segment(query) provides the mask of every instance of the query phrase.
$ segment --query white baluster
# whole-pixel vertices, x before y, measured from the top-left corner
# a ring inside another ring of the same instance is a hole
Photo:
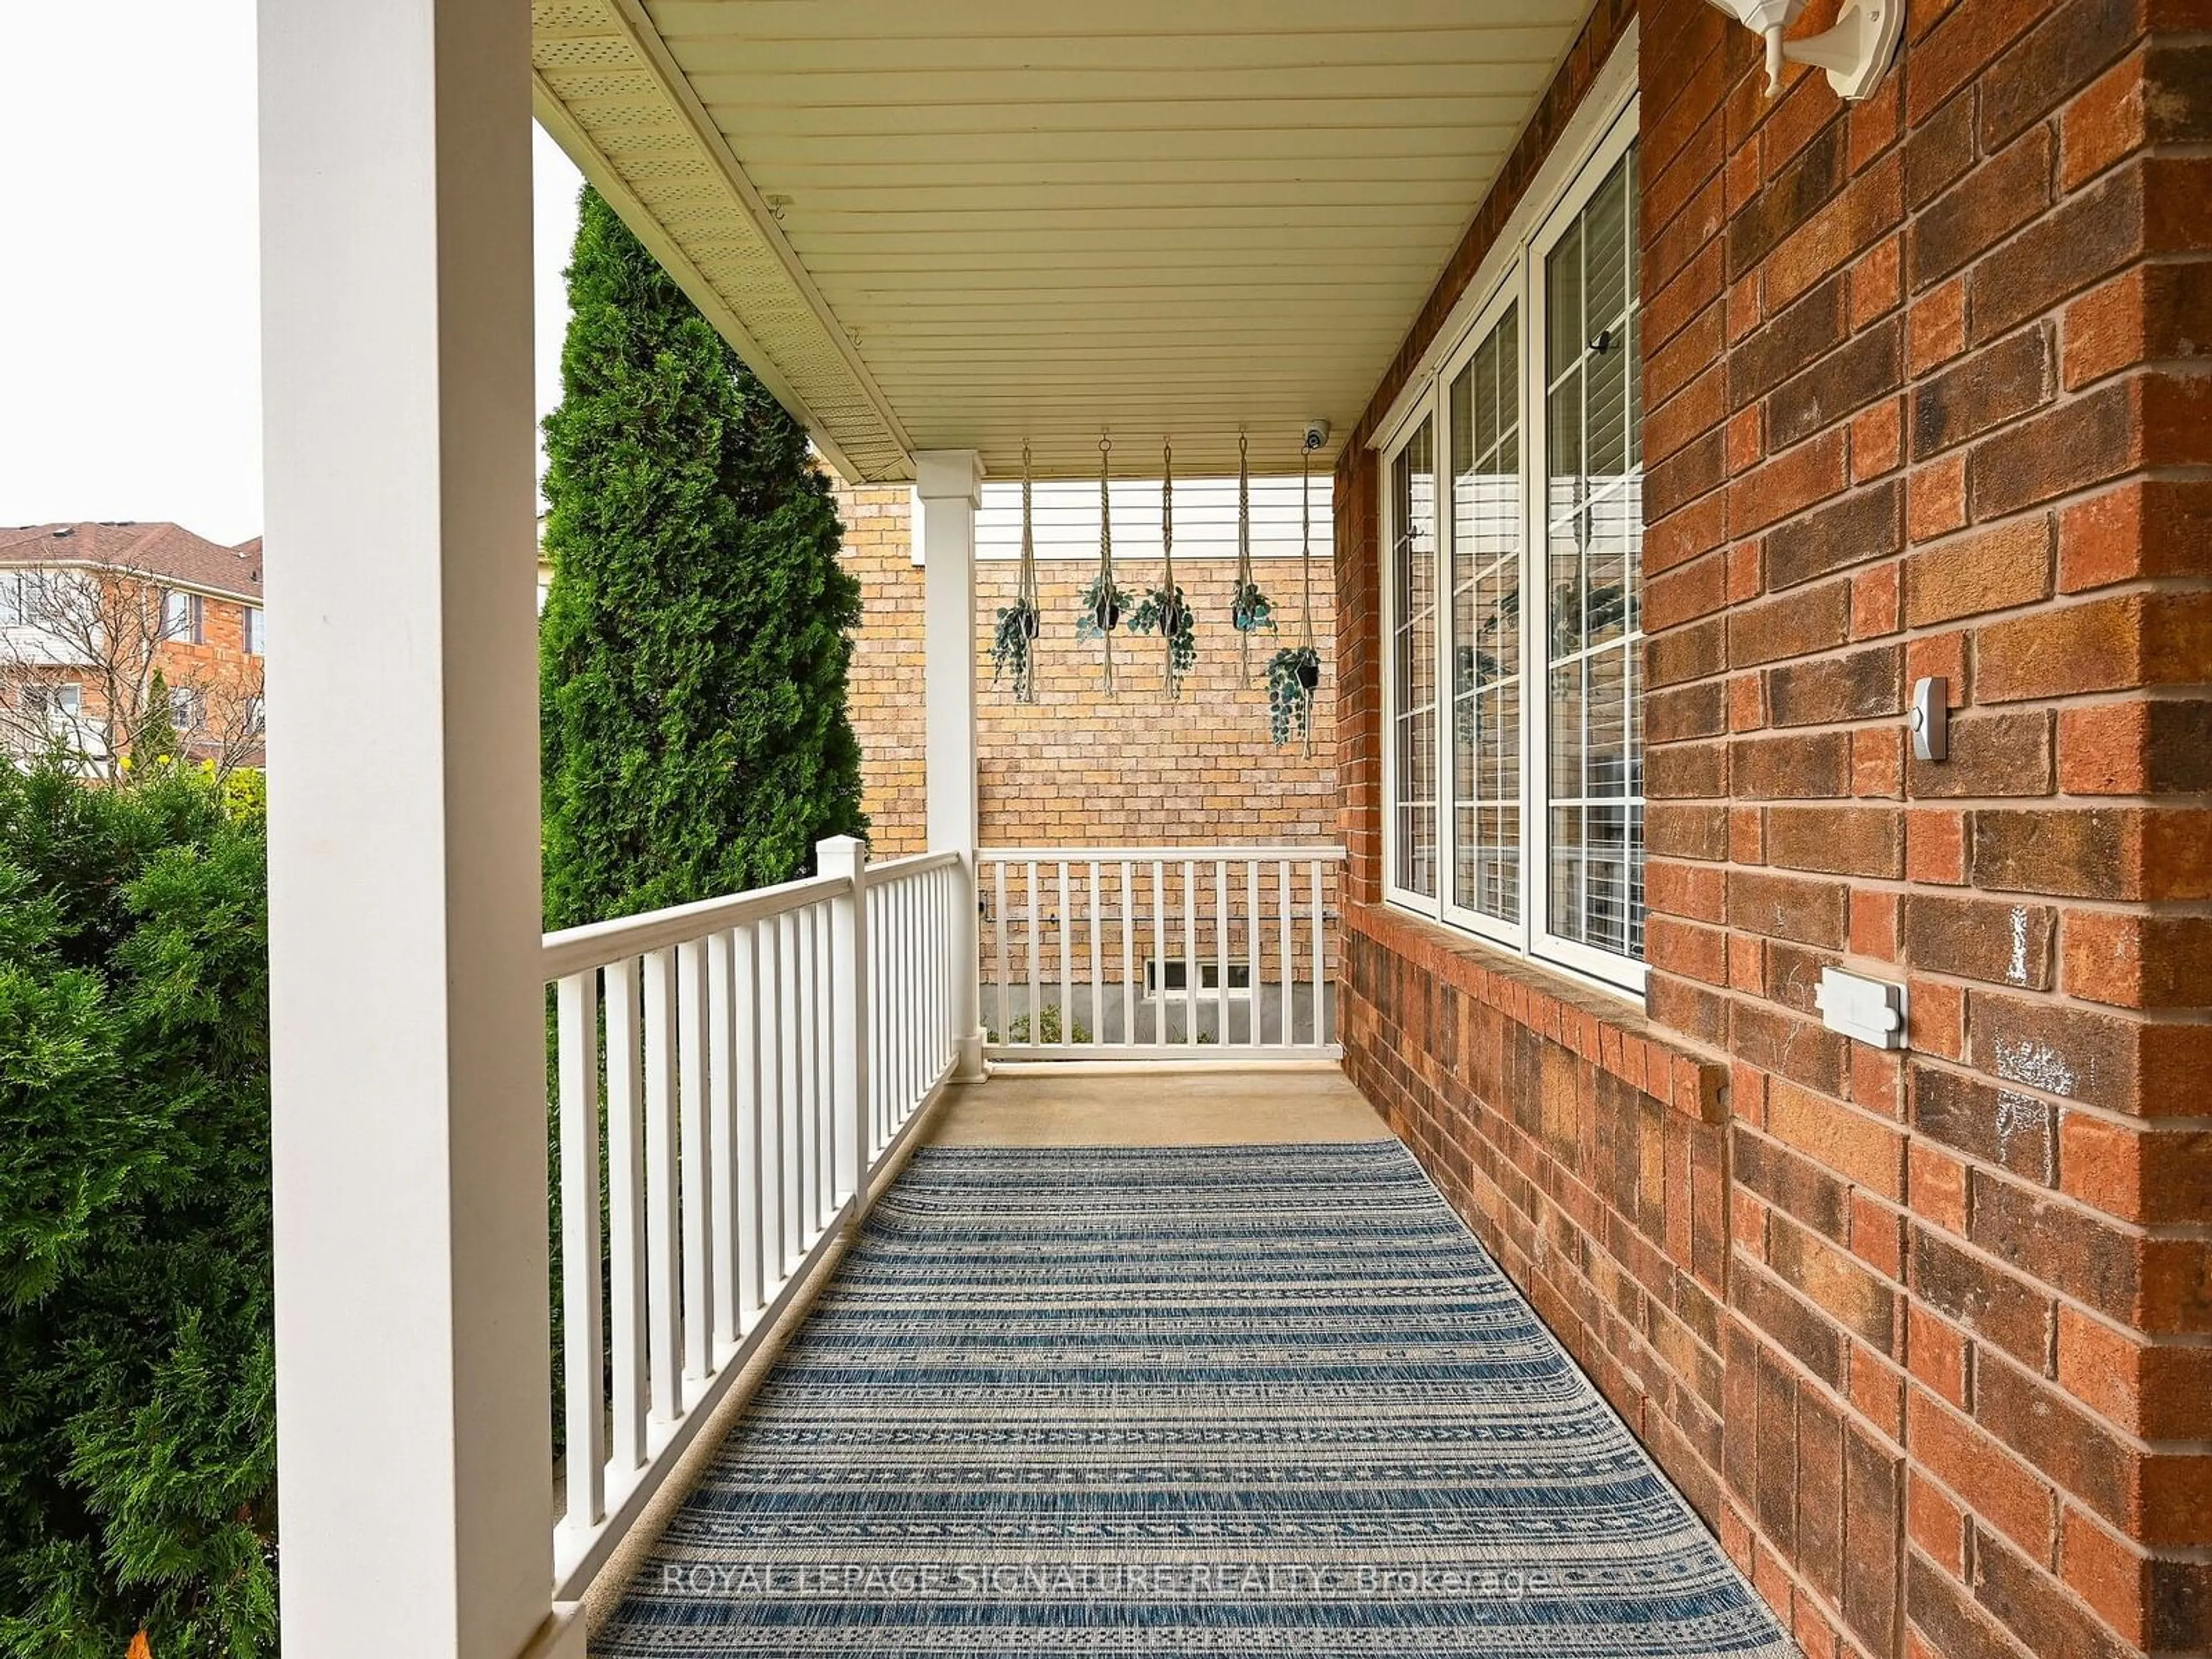
[[[797,1248],[804,1249],[817,1231],[817,1180],[820,1120],[820,1086],[817,1026],[819,1014],[817,968],[817,952],[812,907],[803,907],[791,913],[797,944],[796,974],[798,1018],[795,1195],[799,1226]]]
[[[1030,860],[1026,870],[1028,915],[1028,1042],[1032,1045],[1042,1042],[1042,987],[1040,927],[1042,904],[1037,862]]]
[[[735,1023],[733,1110],[735,1130],[732,1158],[725,1163],[733,1170],[737,1203],[735,1222],[738,1309],[741,1330],[749,1329],[765,1302],[762,1277],[762,1121],[760,988],[755,925],[747,922],[734,929],[730,938],[731,996]]]
[[[1132,862],[1124,860],[1120,866],[1120,902],[1121,908],[1121,977],[1123,994],[1121,1030],[1122,1042],[1133,1045],[1139,1040],[1135,1023],[1135,1012],[1138,1005],[1134,982],[1134,894]]]
[[[1165,907],[1164,862],[1157,859],[1151,861],[1152,902],[1152,928],[1153,975],[1153,1042],[1164,1046],[1167,1042],[1168,989],[1165,974],[1165,957],[1170,947]]]
[[[1248,859],[1244,861],[1246,875],[1247,964],[1249,994],[1248,1003],[1249,1042],[1256,1048],[1262,1042],[1262,974],[1261,911],[1260,868],[1258,860]]]
[[[1215,948],[1217,975],[1217,1009],[1219,1043],[1225,1048],[1231,1042],[1229,962],[1229,923],[1227,863],[1224,858],[1215,860]]]
[[[1296,933],[1293,918],[1291,866],[1287,860],[1278,861],[1279,911],[1279,945],[1280,963],[1282,1022],[1278,1044],[1287,1047],[1292,1042],[1294,1025],[1294,954]]]
[[[653,1414],[662,1421],[672,1421],[683,1411],[681,1316],[678,1282],[678,1229],[677,1133],[676,969],[674,951],[662,948],[645,956],[644,989],[647,1269],[647,1344]]]
[[[736,1193],[738,1173],[735,1128],[736,1052],[731,933],[722,931],[708,939],[708,1140],[712,1156],[711,1229],[715,1243],[712,1284],[713,1332],[716,1359],[738,1340],[738,1279],[733,1260],[737,1249]]]
[[[599,1188],[599,1024],[596,973],[589,970],[561,979],[557,991],[566,1498],[566,1524],[572,1531],[587,1531],[605,1516]]]
[[[1010,1017],[1008,1012],[1008,943],[1006,866],[1003,860],[994,860],[994,899],[993,926],[995,951],[995,966],[994,1019],[1000,1041],[1010,1041]]]
[[[1310,863],[1311,944],[1314,1010],[1312,1042],[1318,1048],[1328,1042],[1324,1017],[1326,983],[1324,935],[1324,912],[1322,898],[1322,865],[1318,860]]]
[[[781,1087],[779,1105],[779,1131],[782,1161],[776,1173],[781,1225],[780,1281],[793,1271],[803,1253],[803,1218],[800,1204],[799,1174],[803,1160],[800,1123],[803,1098],[803,1058],[801,1042],[803,981],[799,969],[797,919],[790,910],[778,915],[780,1000],[781,1016],[780,1052]]]
[[[817,1133],[817,1182],[815,1191],[817,1227],[825,1227],[839,1200],[836,1176],[840,1143],[850,1138],[853,1118],[838,1116],[836,994],[836,942],[831,904],[822,902],[811,908],[815,921],[817,941],[817,1046],[820,1107]]]
[[[1073,997],[1072,962],[1073,945],[1073,915],[1070,891],[1070,868],[1068,860],[1062,859],[1058,864],[1058,917],[1060,933],[1059,957],[1060,966],[1060,1043],[1065,1046],[1073,1042]]]
[[[1091,1015],[1091,1042],[1095,1045],[1104,1041],[1104,1024],[1103,1005],[1102,925],[1099,862],[1094,859],[1089,862],[1089,910],[1088,920],[1090,981],[1090,1009]]]
[[[1195,862],[1187,859],[1182,862],[1183,957],[1185,968],[1186,1043],[1195,1047],[1198,1040],[1200,967],[1198,963]]]
[[[783,933],[780,918],[764,918],[757,926],[759,1034],[759,1143],[758,1186],[761,1206],[763,1301],[771,1300],[786,1276],[783,1170],[787,1153],[783,1124],[786,1096],[784,1025],[787,994]]]
[[[684,1358],[688,1375],[702,1380],[713,1373],[713,1272],[715,1243],[713,1232],[712,1157],[708,1118],[709,1081],[707,952],[703,940],[689,940],[678,946],[680,1116]]]
[[[640,974],[637,958],[625,957],[605,969],[610,1284],[609,1319],[612,1379],[612,1458],[617,1470],[627,1473],[646,1462],[647,1394],[646,1240],[643,1128],[644,1098],[640,1021]]]

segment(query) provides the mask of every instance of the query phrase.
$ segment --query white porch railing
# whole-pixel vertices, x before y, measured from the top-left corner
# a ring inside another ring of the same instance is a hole
[[[822,842],[816,878],[546,935],[542,965],[557,1010],[557,1097],[566,1512],[554,1531],[556,1601],[575,1600],[628,1530],[831,1239],[866,1211],[870,1184],[954,1067],[952,921],[969,884],[958,854],[939,853],[869,866],[857,841]]]
[[[1340,847],[1209,847],[984,850],[978,855],[986,1054],[1000,1060],[1224,1060],[1309,1059],[1338,1054],[1332,982],[1334,886],[1346,852]]]

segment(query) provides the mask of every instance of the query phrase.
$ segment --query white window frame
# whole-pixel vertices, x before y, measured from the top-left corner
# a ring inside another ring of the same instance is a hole
[[[1448,348],[1425,365],[1397,405],[1377,449],[1379,460],[1383,887],[1387,902],[1442,922],[1607,989],[1641,998],[1648,978],[1645,963],[1554,934],[1549,927],[1549,582],[1545,572],[1549,434],[1546,429],[1545,261],[1639,136],[1639,107],[1632,75],[1637,43],[1632,34],[1617,51],[1627,65],[1626,88],[1603,98],[1592,131],[1532,204],[1525,229],[1491,256],[1462,305]],[[1517,305],[1522,476],[1520,921],[1510,925],[1457,904],[1452,676],[1454,505],[1449,386],[1508,309]],[[1435,545],[1437,605],[1437,893],[1433,896],[1409,890],[1400,883],[1396,722],[1398,543],[1394,468],[1425,420],[1431,421],[1437,471]]]
[[[1433,384],[1409,413],[1401,430],[1382,455],[1378,485],[1382,507],[1382,625],[1383,801],[1384,889],[1389,902],[1433,916],[1450,887],[1445,828],[1441,820],[1443,797],[1438,793],[1436,860],[1437,894],[1425,894],[1405,884],[1400,862],[1398,726],[1396,712],[1398,609],[1395,562],[1398,535],[1395,470],[1398,459],[1428,422],[1432,436],[1431,456],[1437,476],[1434,510],[1437,520],[1431,553],[1441,574],[1443,568],[1444,470],[1448,459],[1435,442],[1443,428]],[[1445,595],[1438,589],[1431,594],[1438,665],[1442,665]],[[1444,682],[1437,683],[1436,720],[1439,740],[1443,730]],[[1438,755],[1437,774],[1440,793],[1447,773],[1444,757]]]
[[[258,656],[265,654],[265,619],[263,607],[257,605],[245,607],[244,645],[248,654]],[[542,610],[543,588],[540,592]]]
[[[173,587],[164,590],[161,638],[194,645],[204,644],[204,602],[201,595],[191,590]],[[182,617],[172,620],[171,601],[182,601]]]

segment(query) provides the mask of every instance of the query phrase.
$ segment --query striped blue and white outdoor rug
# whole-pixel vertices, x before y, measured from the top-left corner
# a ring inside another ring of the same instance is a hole
[[[1788,1642],[1700,1524],[1396,1142],[1350,1145],[1115,1150],[923,1150],[881,1201],[862,1239],[592,1648],[610,1659],[732,1655],[935,1659],[1175,1655],[1484,1656],[1487,1659],[1790,1655]]]

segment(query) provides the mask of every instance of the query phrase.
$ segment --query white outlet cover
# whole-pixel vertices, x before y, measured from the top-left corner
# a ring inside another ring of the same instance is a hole
[[[1858,975],[1832,966],[1825,969],[1814,997],[1826,1028],[1883,1050],[1901,1050],[1906,1047],[1906,987]]]

